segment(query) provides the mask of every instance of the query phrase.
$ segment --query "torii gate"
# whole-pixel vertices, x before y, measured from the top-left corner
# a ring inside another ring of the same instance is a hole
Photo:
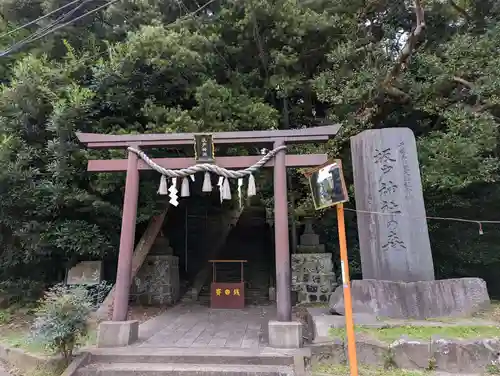
[[[112,320],[117,321],[127,320],[129,294],[131,285],[132,261],[134,247],[139,186],[139,170],[152,169],[134,153],[128,150],[128,159],[98,160],[89,160],[87,170],[91,172],[109,172],[126,171],[126,178],[115,293]],[[291,283],[286,167],[308,167],[320,165],[327,161],[327,154],[287,155],[284,149],[276,154],[275,158],[267,163],[265,167],[274,167],[274,201],[277,307],[277,321],[288,322],[292,321],[291,298]],[[278,148],[288,144],[313,143],[326,142],[338,132],[340,125],[329,125],[310,128],[289,130],[230,132],[212,133],[214,144],[236,145],[249,144],[253,147]],[[143,149],[149,147],[173,147],[194,145],[195,133],[165,134],[112,135],[85,133],[77,133],[78,140],[88,148],[95,149],[112,149],[134,147]],[[263,156],[216,157],[217,166],[229,169],[245,168],[257,162]],[[195,158],[159,158],[152,161],[165,168],[172,169],[186,168],[196,164]]]

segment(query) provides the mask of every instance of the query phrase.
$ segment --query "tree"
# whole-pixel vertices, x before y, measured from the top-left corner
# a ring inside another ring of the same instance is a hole
[[[85,160],[91,156],[119,156],[121,152],[86,152],[75,143],[74,131],[113,133],[241,130],[309,127],[328,122],[340,122],[343,127],[338,137],[325,147],[331,156],[343,157],[348,182],[351,182],[348,137],[370,128],[409,126],[417,136],[428,213],[456,217],[496,218],[494,195],[498,190],[497,130],[499,113],[498,50],[500,46],[500,6],[493,0],[435,1],[341,0],[334,2],[320,0],[170,1],[123,0],[27,44],[0,63],[5,84],[0,92],[0,153],[2,257],[5,266],[39,261],[48,257],[67,264],[77,255],[82,257],[116,255],[124,180],[121,174],[85,174]],[[479,237],[475,226],[466,229],[453,222],[431,223],[431,236],[439,276],[484,274],[500,265],[496,228],[485,228],[486,235]],[[103,5],[106,1],[72,3],[66,0],[0,1],[6,31],[65,5],[69,6],[11,35],[16,41],[63,18],[67,21]],[[158,208],[155,196],[157,177],[145,174],[141,182],[140,221],[146,221]],[[302,213],[310,210],[307,183],[295,172],[292,185]],[[335,236],[326,230],[331,222],[330,214],[324,213],[321,223],[331,249],[335,249]],[[352,248],[357,248],[355,218],[350,216],[348,226]],[[317,150],[317,146],[299,148],[301,152]],[[154,150],[163,155],[180,151]],[[270,193],[269,184],[263,190],[264,196]]]

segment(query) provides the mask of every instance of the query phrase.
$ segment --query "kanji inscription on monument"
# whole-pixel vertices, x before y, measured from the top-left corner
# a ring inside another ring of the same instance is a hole
[[[363,279],[373,279],[411,282],[415,281],[434,280],[434,270],[427,225],[415,139],[412,131],[407,128],[389,128],[365,131],[351,139],[351,151],[352,155],[358,228]]]

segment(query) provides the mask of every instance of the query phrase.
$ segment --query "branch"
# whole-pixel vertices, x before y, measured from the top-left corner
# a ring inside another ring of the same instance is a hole
[[[463,85],[467,87],[472,90],[474,89],[474,84],[469,81],[466,80],[460,77],[454,75],[453,80],[454,81]]]
[[[472,107],[472,111],[477,112],[483,112],[488,110],[496,106],[496,103],[492,103],[488,101],[484,100],[485,101],[482,100],[480,95],[476,93],[477,97],[477,101],[476,105]],[[455,76],[451,79],[455,82],[459,83],[473,91],[475,91],[475,84],[465,79],[458,76]]]
[[[383,87],[387,94],[394,95],[397,91],[403,93],[401,90],[394,87],[393,82],[398,78],[402,71],[406,66],[426,25],[425,24],[425,15],[421,0],[414,0],[414,5],[416,17],[416,27],[409,35],[406,43],[392,68],[387,74],[382,84]],[[408,94],[404,94],[408,97]]]
[[[464,8],[461,7],[452,0],[449,0],[450,5],[460,14],[465,18],[467,22],[469,22],[471,21],[471,17]]]

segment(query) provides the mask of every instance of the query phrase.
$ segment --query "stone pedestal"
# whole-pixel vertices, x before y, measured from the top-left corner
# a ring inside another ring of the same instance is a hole
[[[332,257],[331,253],[322,253],[316,254],[292,254],[292,290],[298,292],[298,303],[328,302],[330,296],[336,287],[335,276],[333,272]]]
[[[107,321],[100,323],[98,330],[97,347],[101,348],[112,347],[124,347],[130,345],[138,340],[138,336],[139,322],[135,320],[131,320],[129,321]]]
[[[297,292],[297,303],[327,302],[336,285],[335,280],[335,274],[333,270],[332,255],[329,253],[325,253],[325,246],[319,243],[319,235],[315,234],[312,225],[312,218],[305,218],[305,229],[300,238],[300,243],[297,248],[298,253],[292,255],[292,291]]]
[[[303,347],[303,327],[301,322],[295,321],[291,322],[269,321],[268,326],[269,339],[269,343],[270,347],[288,349],[300,348]]]
[[[141,304],[148,305],[171,305],[177,302],[180,297],[180,287],[178,257],[170,255],[149,255],[146,259],[135,278],[132,287],[131,295],[134,300]]]
[[[432,281],[410,282],[411,283],[376,280],[353,280],[351,286],[353,312],[371,314],[382,318],[405,319],[415,319],[422,320],[443,317],[462,317],[469,316],[489,306],[490,302],[485,281],[478,278],[463,278],[459,279],[452,279]],[[331,295],[330,308],[332,313],[344,315],[345,311],[342,286]]]
[[[361,263],[363,279],[409,282],[434,280],[434,270],[427,225],[415,139],[412,131],[407,128],[388,128],[364,131],[351,139],[351,147],[356,204]]]

